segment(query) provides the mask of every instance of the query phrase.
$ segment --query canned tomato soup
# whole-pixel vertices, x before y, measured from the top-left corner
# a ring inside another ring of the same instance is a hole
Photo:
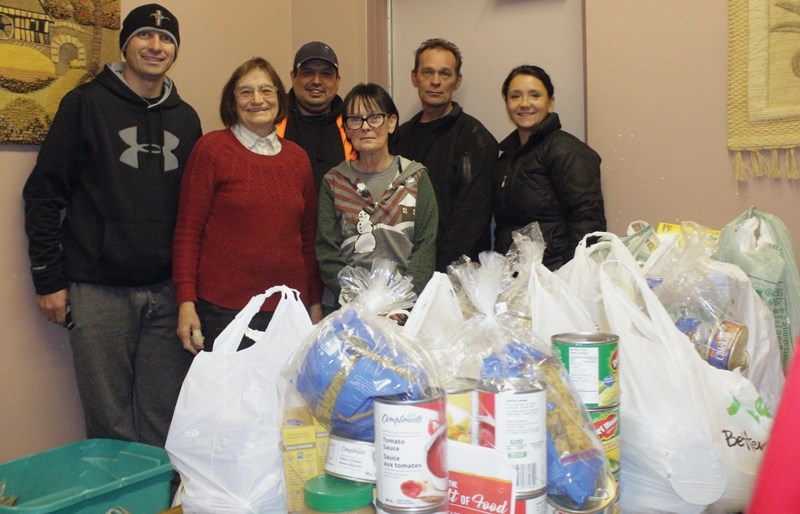
[[[419,400],[400,400],[389,397],[374,398],[374,416],[376,463],[376,498],[385,508],[400,509],[404,512],[418,512],[414,509],[425,509],[446,504],[448,488],[448,471],[446,455],[447,441],[447,427],[445,409],[446,398],[443,391],[439,391],[430,398]]]
[[[620,395],[618,367],[619,366],[618,339],[617,335],[595,332],[582,332],[578,333],[562,333],[552,337],[552,346],[567,370],[571,381],[580,397],[587,408],[599,408],[608,407],[618,404],[620,400]]]
[[[478,397],[479,445],[499,450],[516,469],[515,483],[518,496],[538,493],[546,488],[546,390],[543,384],[533,381],[508,380],[499,386],[482,383],[478,383]],[[502,386],[514,387],[503,390]]]

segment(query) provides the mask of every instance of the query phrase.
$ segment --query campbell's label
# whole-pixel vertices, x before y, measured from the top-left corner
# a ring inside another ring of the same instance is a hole
[[[384,507],[415,511],[437,506],[446,505],[448,488],[447,445],[447,426],[445,410],[445,395],[442,393],[432,400],[407,402],[375,397],[374,413],[376,464],[376,498]]]

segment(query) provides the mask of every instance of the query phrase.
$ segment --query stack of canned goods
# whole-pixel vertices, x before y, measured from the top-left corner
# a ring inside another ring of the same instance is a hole
[[[586,333],[565,333],[554,335],[552,339],[553,348],[567,370],[571,381],[585,406],[607,457],[610,469],[618,486],[620,470],[620,402],[618,337],[612,334],[588,332]],[[619,502],[618,497],[614,507],[618,512]],[[567,512],[559,509],[553,512]],[[606,512],[604,508],[597,512]],[[592,510],[579,512],[596,512]]]

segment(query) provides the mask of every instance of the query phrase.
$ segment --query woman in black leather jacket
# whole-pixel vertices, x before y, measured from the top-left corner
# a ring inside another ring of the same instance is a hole
[[[524,65],[513,69],[503,83],[502,92],[509,118],[518,128],[501,142],[494,192],[495,238],[495,250],[503,254],[510,248],[512,232],[534,222],[538,222],[546,244],[543,262],[549,269],[554,270],[573,258],[575,248],[585,234],[595,231],[606,231],[606,223],[600,177],[600,156],[579,139],[562,130],[558,115],[554,111],[554,89],[550,78],[544,70],[536,66]]]

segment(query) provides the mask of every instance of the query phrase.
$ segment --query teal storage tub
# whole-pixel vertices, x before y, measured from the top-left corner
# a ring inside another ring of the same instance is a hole
[[[174,473],[166,451],[162,448],[131,442],[106,439],[87,439],[0,464],[0,483],[5,482],[5,496],[17,496],[17,503],[13,506],[0,506],[0,513],[41,514],[48,513],[71,514],[153,514],[168,509],[171,503],[170,483]]]

